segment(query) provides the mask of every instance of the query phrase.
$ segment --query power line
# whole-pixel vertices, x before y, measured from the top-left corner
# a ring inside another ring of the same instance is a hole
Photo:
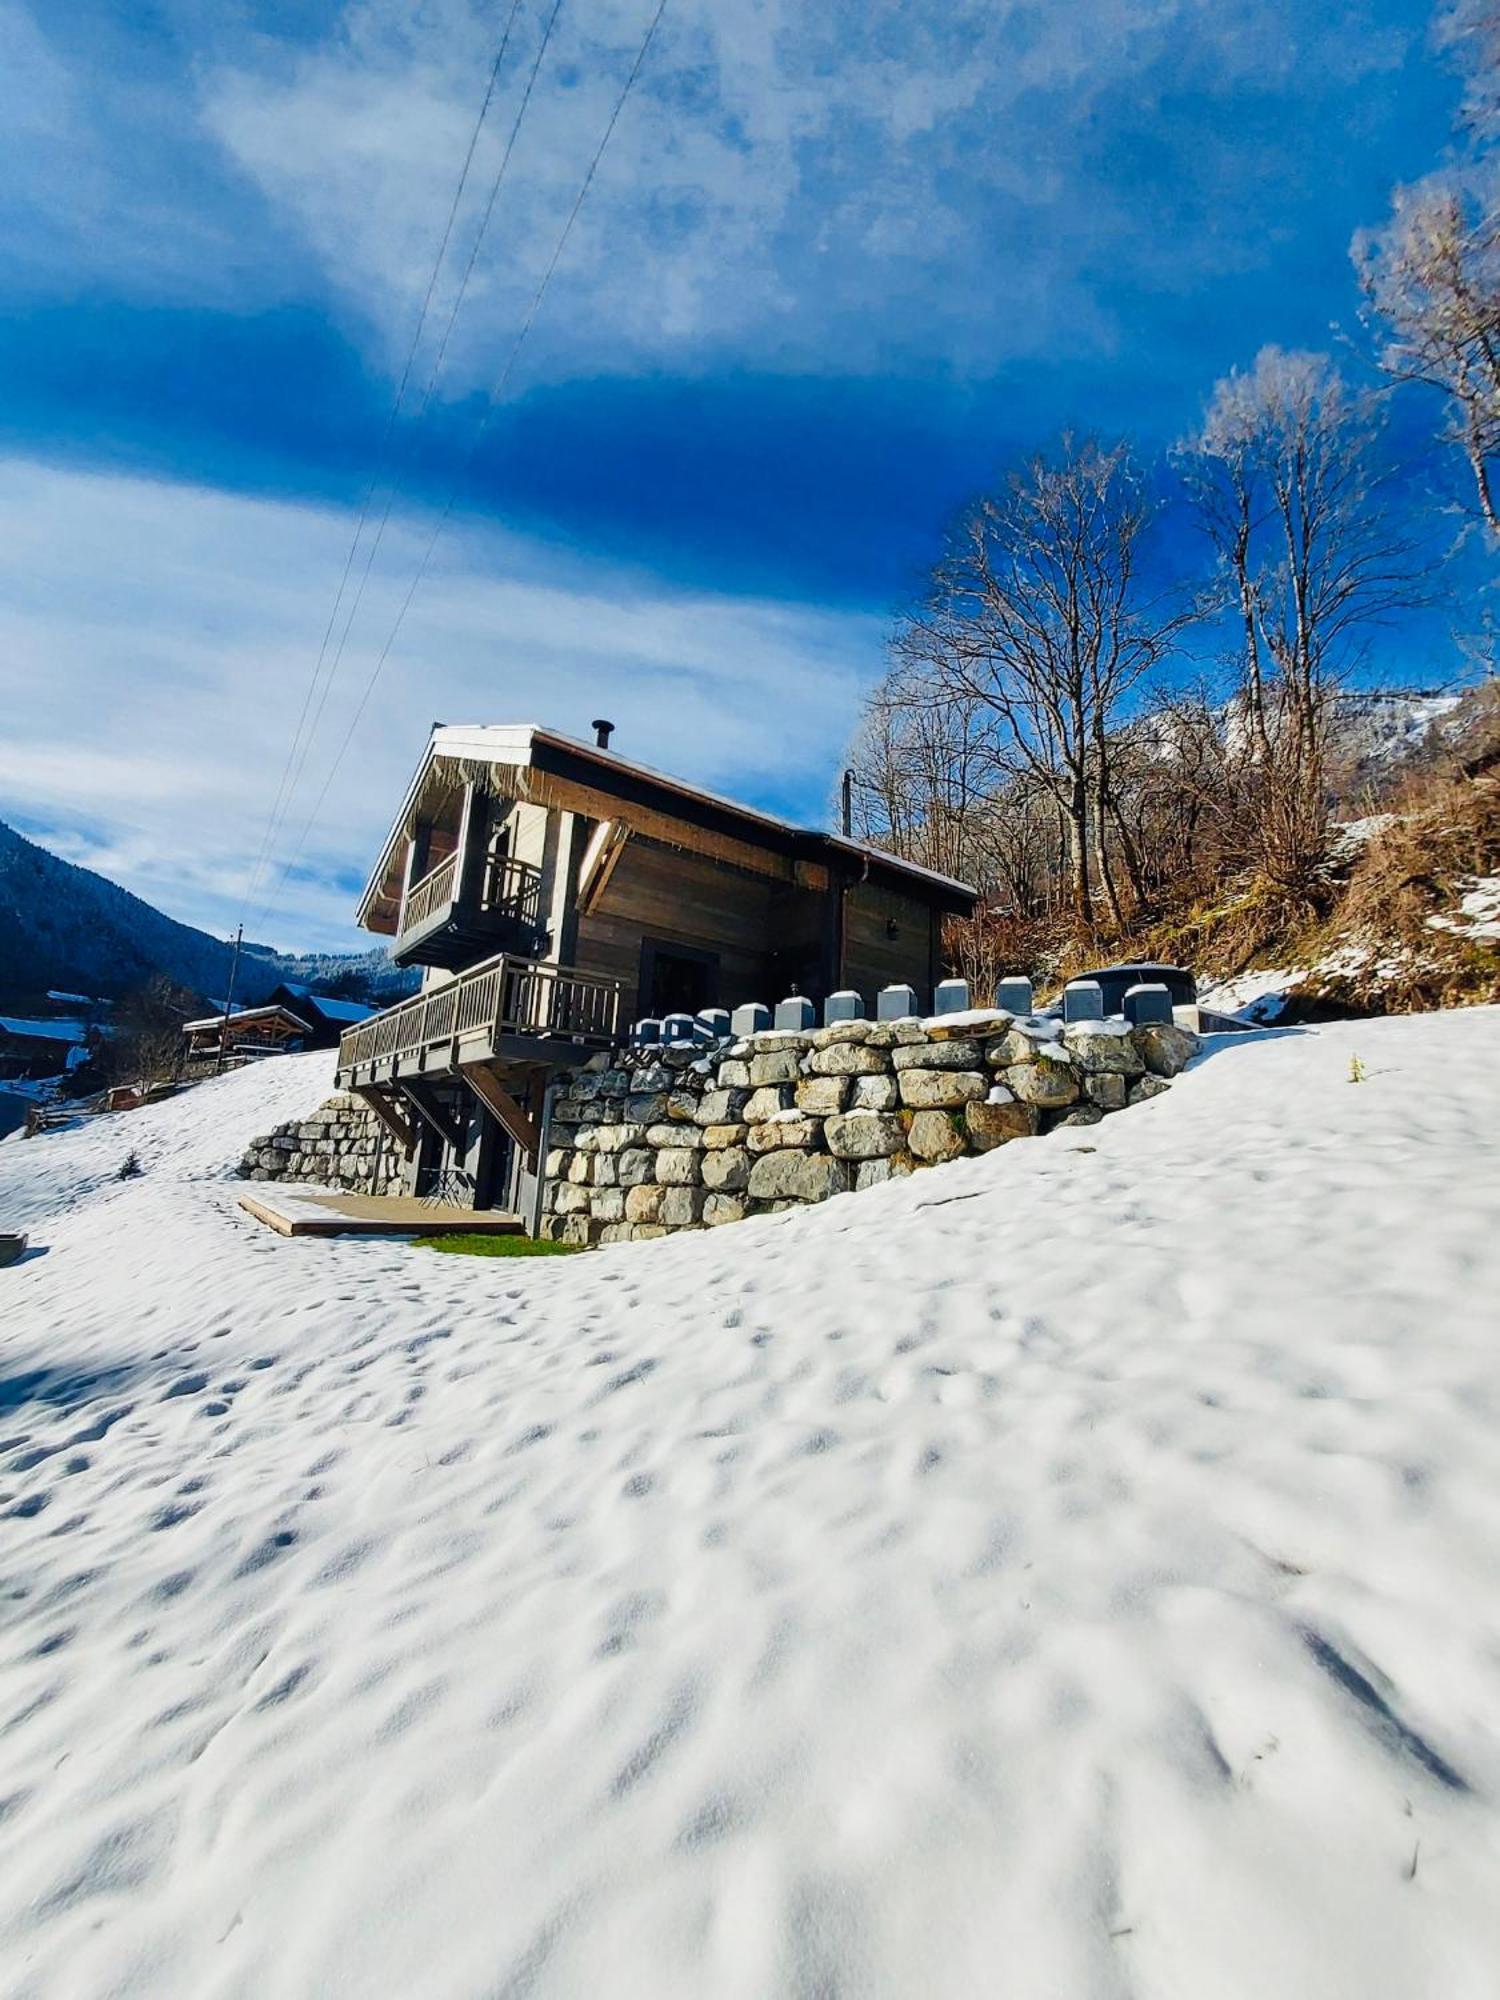
[[[388,635],[372,669],[349,724],[298,840],[256,922],[262,922],[285,888],[355,734],[416,593],[428,569],[434,549],[456,505],[459,489],[506,391],[517,360],[532,327],[626,103],[637,80],[669,1],[658,1],[630,71],[619,94],[575,200],[515,338],[484,413],[450,487],[449,494]]]
[[[357,524],[281,776],[242,907],[242,917],[261,880],[280,822],[298,780],[290,777],[343,598],[416,359],[442,267],[447,254],[483,128],[489,112],[522,0],[514,0],[490,70],[485,91],[472,131],[396,391],[386,419],[374,469],[361,506]]]
[[[418,432],[433,398],[449,342],[470,281],[563,0],[554,0],[473,242],[413,424]],[[331,693],[396,500],[402,490],[403,473],[399,470],[391,483],[319,695],[315,712],[287,791],[287,809],[299,785]]]

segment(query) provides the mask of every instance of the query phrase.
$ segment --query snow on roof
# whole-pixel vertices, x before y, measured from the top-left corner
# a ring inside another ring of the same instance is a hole
[[[346,999],[334,998],[313,992],[304,995],[320,1014],[331,1020],[339,1020],[352,1023],[366,1019],[378,1010],[368,1004]]]
[[[19,1037],[53,1040],[74,1044],[85,1040],[89,1031],[82,1022],[59,1019],[34,1019],[0,1016],[0,1032]]]
[[[279,990],[308,1002],[325,1018],[353,1023],[366,1019],[379,1010],[365,1003],[321,994],[304,982],[285,980],[280,982]]]
[[[809,837],[947,891],[973,898],[978,894],[972,886],[901,857],[868,842],[814,828],[742,802],[589,743],[536,724],[435,725],[404,800],[361,897],[360,918],[377,894],[408,819],[420,798],[429,772],[439,759],[462,764],[525,767],[531,762],[536,743],[546,743],[598,764],[604,771],[635,777],[721,809],[780,834]]]
[[[292,1023],[304,1033],[310,1032],[309,1024],[289,1008],[278,1003],[235,1011],[227,1016],[222,1012],[183,1024],[183,1033],[203,1031],[224,1026],[227,1019],[229,1025],[236,1026],[245,1023],[279,1017]]]

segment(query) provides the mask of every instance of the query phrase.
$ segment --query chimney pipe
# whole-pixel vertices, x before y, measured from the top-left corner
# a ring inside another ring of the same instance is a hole
[[[842,776],[841,799],[841,829],[843,836],[847,838],[852,835],[853,827],[852,797],[854,774],[852,770],[846,769]]]
[[[606,719],[594,719],[590,725],[595,730],[596,746],[602,749],[609,749],[610,739],[615,727],[614,723]]]

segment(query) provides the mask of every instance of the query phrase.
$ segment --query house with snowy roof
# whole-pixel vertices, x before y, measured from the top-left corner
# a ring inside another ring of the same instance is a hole
[[[0,1018],[0,1077],[13,1079],[50,1077],[62,1074],[82,1061],[98,1037],[98,1031],[80,1020],[60,1018],[31,1018],[4,1016]]]
[[[942,924],[974,908],[974,890],[851,837],[798,825],[623,758],[610,747],[612,724],[597,722],[591,744],[536,725],[435,726],[358,904],[357,922],[388,941],[394,961],[423,968],[423,990],[342,1033],[337,1079],[374,1109],[409,1160],[408,1192],[527,1212],[541,1162],[542,1112],[548,1084],[622,1038],[629,1022],[802,994],[815,1002],[848,987],[871,993],[902,979],[929,996],[942,973]]]

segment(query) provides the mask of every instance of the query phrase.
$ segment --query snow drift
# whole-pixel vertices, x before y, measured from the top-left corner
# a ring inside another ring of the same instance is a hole
[[[250,1135],[319,1101],[326,1058],[269,1063],[143,1113],[0,1150],[0,1225],[24,1208],[42,1252],[1,1277],[0,1980],[8,1994],[561,1996],[1010,1995],[1188,2000],[1493,1999],[1500,1956],[1500,1588],[1497,1584],[1500,1010],[1213,1042],[1170,1095],[1116,1118],[785,1216],[544,1265],[441,1258],[400,1245],[279,1240],[238,1214],[224,1171]]]

